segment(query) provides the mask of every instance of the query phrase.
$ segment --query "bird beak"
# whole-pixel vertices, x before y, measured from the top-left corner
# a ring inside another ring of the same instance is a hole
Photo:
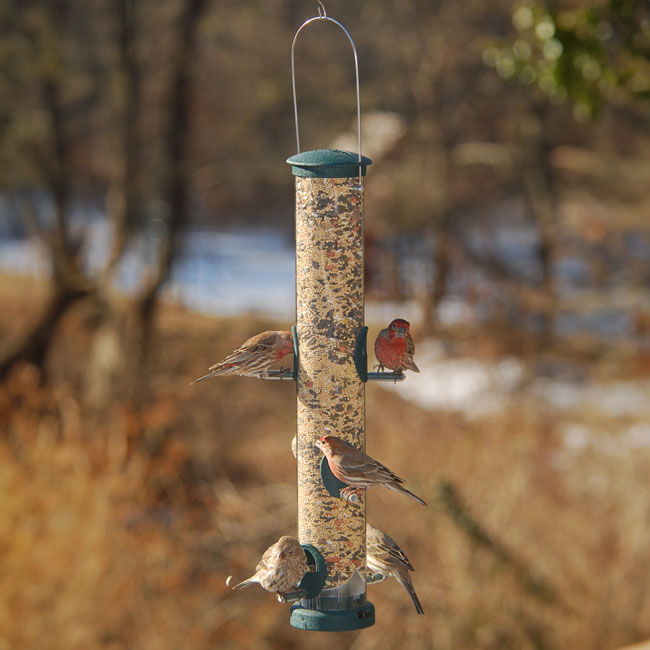
[[[402,327],[399,327],[397,331],[399,336],[403,338],[408,334],[408,330],[406,328]]]
[[[280,553],[278,555],[278,559],[280,560],[284,560],[286,557],[286,555],[284,551],[280,551]]]

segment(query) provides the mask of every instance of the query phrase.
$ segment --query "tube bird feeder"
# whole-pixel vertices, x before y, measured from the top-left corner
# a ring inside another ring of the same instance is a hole
[[[315,443],[322,435],[333,434],[365,451],[365,378],[358,369],[357,342],[364,329],[363,177],[371,160],[362,156],[358,66],[355,45],[346,29],[337,21],[327,16],[321,2],[319,16],[306,21],[295,34],[291,55],[297,147],[298,153],[287,160],[295,177],[296,205],[296,326],[294,332],[296,345],[297,417],[298,536],[303,547],[314,548],[326,561],[326,576],[320,593],[312,593],[292,606],[291,625],[300,629],[322,631],[354,630],[371,626],[374,622],[374,607],[366,598],[365,494],[352,503],[339,498],[336,482]],[[341,28],[348,37],[354,53],[357,90],[358,152],[323,150],[301,152],[295,86],[294,49],[299,32],[316,20],[327,20]]]

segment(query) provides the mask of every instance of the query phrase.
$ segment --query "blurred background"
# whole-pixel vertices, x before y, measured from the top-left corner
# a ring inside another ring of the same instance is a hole
[[[0,645],[7,650],[234,648],[612,649],[650,637],[650,209],[650,8],[645,0],[418,0],[326,1],[327,12],[348,27],[359,51],[365,153],[375,161],[365,178],[368,341],[395,316],[411,321],[420,373],[399,384],[367,385],[367,451],[403,476],[432,505],[426,509],[381,490],[369,493],[368,520],[394,537],[415,565],[414,583],[427,615],[417,617],[405,592],[393,580],[368,588],[378,621],[366,631],[325,635],[293,630],[287,608],[259,588],[232,593],[224,579],[249,577],[265,548],[283,534],[296,534],[295,463],[289,447],[295,428],[295,389],[291,383],[225,377],[189,387],[188,383],[257,331],[291,326],[294,313],[293,179],[285,159],[296,152],[290,77],[290,42],[301,23],[318,12],[312,0],[4,0],[0,9]],[[355,150],[354,68],[346,36],[330,24],[316,23],[301,35],[296,52],[302,149],[333,147]]]

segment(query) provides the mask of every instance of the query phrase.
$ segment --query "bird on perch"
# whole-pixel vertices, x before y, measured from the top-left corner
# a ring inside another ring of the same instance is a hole
[[[377,572],[387,577],[394,577],[408,593],[418,614],[425,614],[422,606],[416,593],[409,574],[414,568],[403,551],[389,535],[367,523],[366,528],[366,561],[368,569],[373,572]]]
[[[391,490],[404,493],[423,505],[428,504],[403,486],[404,480],[397,475],[384,465],[336,436],[328,435],[319,438],[315,444],[325,455],[331,471],[334,476],[347,486],[340,490],[340,498],[352,502],[360,490],[376,486],[382,486]]]
[[[380,372],[386,368],[393,370],[396,375],[400,374],[403,370],[411,370],[418,373],[420,372],[414,360],[415,345],[410,334],[410,323],[402,319],[394,319],[388,326],[380,331],[375,342],[375,354],[378,361]]]
[[[235,375],[256,377],[263,379],[268,377],[268,369],[287,355],[292,354],[294,350],[292,333],[288,331],[265,331],[250,338],[224,359],[209,368],[209,373],[190,383],[196,383],[215,376],[231,374]]]
[[[283,536],[266,550],[257,566],[254,574],[249,578],[234,586],[233,589],[241,589],[257,583],[266,590],[283,597],[289,592],[296,590],[301,579],[308,570],[307,559],[298,539],[290,536]]]

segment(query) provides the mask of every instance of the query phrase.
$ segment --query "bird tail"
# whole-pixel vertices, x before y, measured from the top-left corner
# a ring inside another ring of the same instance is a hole
[[[255,583],[254,577],[252,577],[234,586],[232,589],[237,590],[235,589],[240,589],[248,587]]]
[[[398,581],[407,592],[409,595],[418,614],[424,614],[424,611],[415,590],[409,575],[406,571],[395,571],[393,574]]]
[[[413,360],[411,360],[410,364],[407,369],[409,369],[417,373],[421,373],[419,369]]]
[[[429,505],[425,501],[398,483],[386,483],[387,487],[392,490],[402,492],[409,496],[423,505]]]
[[[190,381],[190,385],[192,385],[204,380],[215,376],[220,373],[210,373],[198,378],[191,382]]]
[[[207,374],[194,380],[190,385],[194,384],[209,378],[221,375],[232,374],[238,367],[234,365],[218,365]]]

